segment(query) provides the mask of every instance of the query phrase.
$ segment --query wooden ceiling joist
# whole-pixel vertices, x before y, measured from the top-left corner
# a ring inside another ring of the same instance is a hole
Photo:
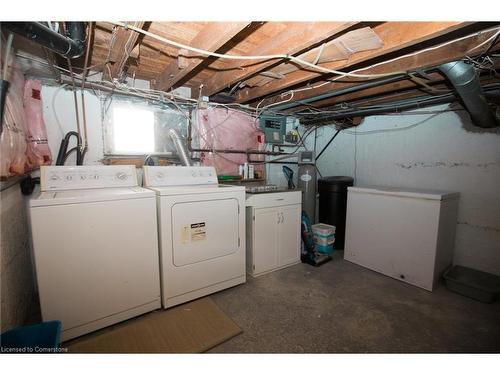
[[[161,37],[189,46],[222,54],[247,56],[288,55],[328,69],[365,74],[374,74],[412,71],[438,65],[448,61],[476,56],[487,49],[493,42],[500,22],[396,22],[392,21],[368,22],[186,22],[153,22],[134,23],[152,34],[146,35],[106,22],[96,22],[90,65],[104,72],[104,79],[131,77],[150,81],[155,89],[168,90],[183,85],[197,90],[202,86],[202,95],[212,96],[222,91],[229,90],[236,95],[237,102],[255,106],[259,103],[259,109],[275,103],[274,109],[292,111],[305,107],[300,103],[293,107],[286,106],[301,100],[308,106],[323,108],[342,102],[353,103],[364,97],[369,101],[378,97],[376,88],[359,92],[345,91],[329,94],[367,81],[367,78],[340,78],[336,75],[286,59],[228,59],[194,53],[161,41]],[[408,92],[412,90],[423,92],[415,83],[404,78],[400,81],[381,79],[380,96],[390,95],[391,90]],[[481,43],[485,44],[470,54],[469,49]],[[479,63],[488,65],[492,62],[479,59]],[[490,55],[499,47],[492,47]],[[278,105],[285,100],[287,105]],[[295,90],[291,99],[291,90]]]
[[[471,48],[482,43],[493,36],[497,31],[487,31],[473,37],[452,42],[441,48],[437,48],[407,56],[363,71],[363,73],[372,74],[376,74],[391,71],[413,70],[428,67],[436,66],[454,60],[463,58]],[[316,89],[301,91],[294,94],[294,100],[298,101],[312,98],[316,96],[331,92],[360,83],[358,79],[352,79],[344,78],[342,82],[334,82],[328,83]],[[312,101],[311,104],[318,108],[325,105],[331,105],[345,100],[341,96],[319,102]],[[265,106],[271,103],[276,103],[283,100],[278,94],[265,102]],[[489,46],[487,43],[473,51],[476,54],[483,53]],[[432,77],[439,78],[438,74]]]
[[[354,54],[348,61],[336,61],[319,65],[329,69],[340,70],[349,70],[349,66],[358,65],[368,60],[395,52],[406,47],[414,46],[419,43],[439,37],[457,30],[466,26],[471,23],[455,22],[387,22],[374,27],[374,31],[382,40],[384,44],[381,49],[367,51]],[[250,89],[244,89],[240,91],[238,98],[238,102],[243,103],[247,103],[267,95],[285,90],[290,87],[299,85],[318,78],[325,74],[317,71],[307,70],[300,70],[291,73],[284,79],[271,82],[263,86]]]
[[[271,42],[258,46],[247,54],[250,56],[257,56],[279,54],[285,54],[294,55],[305,51],[309,49],[356,24],[356,22],[296,22],[290,24],[286,29],[274,37]],[[234,69],[215,73],[206,84],[203,91],[205,95],[212,95],[266,69],[271,66],[277,64],[277,60],[245,60],[245,62],[235,65]]]
[[[214,53],[226,44],[251,23],[249,22],[213,22],[205,26],[191,42],[190,46],[200,49],[207,50]],[[159,90],[168,90],[180,81],[201,64],[205,61],[206,57],[189,57],[195,54],[187,53],[187,56],[180,55],[181,60],[171,62],[162,72],[158,77],[156,81],[155,88]]]
[[[119,77],[125,66],[132,52],[137,44],[140,34],[131,30],[127,30],[121,27],[117,29],[115,38],[110,40],[109,53],[109,62],[113,63],[110,69],[104,69],[103,76],[104,80],[108,80]],[[143,28],[146,22],[138,21],[130,23],[136,27]]]

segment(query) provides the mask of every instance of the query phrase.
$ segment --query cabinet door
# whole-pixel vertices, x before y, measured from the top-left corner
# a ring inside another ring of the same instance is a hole
[[[279,207],[281,218],[279,226],[279,266],[282,266],[297,263],[300,259],[300,219],[301,205],[291,205],[289,206],[285,206]]]
[[[278,228],[279,212],[277,208],[265,208],[261,209],[254,209],[253,253],[254,251],[253,262],[254,266],[253,273],[258,274],[274,269],[278,267]]]

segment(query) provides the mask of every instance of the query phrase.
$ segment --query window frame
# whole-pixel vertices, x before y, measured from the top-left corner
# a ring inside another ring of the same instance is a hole
[[[175,149],[169,138],[163,137],[165,142],[162,145],[165,151],[157,151],[158,146],[158,142],[161,138],[159,132],[163,127],[177,129],[183,136],[187,136],[187,130],[189,123],[188,119],[181,114],[179,109],[172,105],[146,99],[136,98],[118,94],[114,94],[109,99],[102,101],[101,108],[101,119],[103,142],[103,156],[108,159],[128,157],[140,158],[149,155],[154,155],[175,156]],[[154,140],[155,150],[152,152],[119,152],[115,150],[114,143],[114,137],[113,110],[116,106],[134,108],[153,111],[154,117]],[[191,116],[189,109],[179,105],[181,109],[186,111]]]

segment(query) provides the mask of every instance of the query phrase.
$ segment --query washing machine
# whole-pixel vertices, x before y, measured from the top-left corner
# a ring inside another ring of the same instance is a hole
[[[135,166],[41,166],[41,192],[30,200],[30,216],[34,259],[43,321],[59,319],[62,323],[62,341],[70,339],[153,310],[161,307],[155,193],[138,185]]]
[[[144,186],[154,191],[157,196],[158,228],[160,251],[160,269],[162,292],[162,304],[165,309],[245,282],[245,189],[241,186],[218,185],[216,170],[212,167],[144,166]]]

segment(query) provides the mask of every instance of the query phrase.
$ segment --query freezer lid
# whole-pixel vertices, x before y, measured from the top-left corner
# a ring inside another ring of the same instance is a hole
[[[369,194],[384,195],[415,198],[421,199],[436,200],[443,201],[441,200],[456,199],[459,197],[459,193],[451,191],[429,189],[409,188],[378,186],[357,186],[353,187],[348,187],[348,192],[357,192]]]
[[[144,198],[154,198],[155,194],[150,190],[140,187],[127,187],[123,188],[104,188],[98,189],[94,188],[90,189],[71,190],[51,191],[44,191],[34,198],[30,199],[30,207],[38,207],[58,205],[68,204],[96,202],[131,199]]]

